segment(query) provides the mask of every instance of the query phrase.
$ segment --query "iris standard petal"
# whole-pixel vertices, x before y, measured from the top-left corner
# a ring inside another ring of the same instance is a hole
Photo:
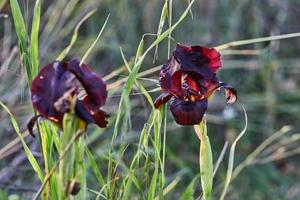
[[[201,52],[202,55],[208,59],[209,63],[208,62],[210,69],[214,72],[212,73],[216,73],[219,68],[221,68],[222,64],[221,63],[221,55],[216,49],[212,48],[208,48],[200,46],[191,46],[192,50],[196,52]]]
[[[80,81],[85,90],[87,94],[88,95],[84,98],[84,102],[90,106],[92,106],[96,108],[99,108],[105,104],[107,96],[106,84],[103,81],[97,74],[90,69],[90,67],[85,64],[80,65],[79,61],[75,59],[71,60],[68,64],[68,70],[75,74],[76,78]]]
[[[205,99],[194,101],[184,101],[180,99],[175,98],[172,102],[170,106],[170,109],[174,117],[176,122],[181,125],[192,125],[199,124],[201,121],[207,109],[207,99]]]
[[[212,78],[213,74],[214,74],[209,64],[210,62],[209,58],[206,57],[200,49],[203,47],[197,46],[190,47],[178,44],[177,43],[175,50],[173,51],[173,55],[176,59],[180,65],[179,70],[183,72],[187,73],[191,75],[196,75],[200,76],[205,79],[209,79]]]

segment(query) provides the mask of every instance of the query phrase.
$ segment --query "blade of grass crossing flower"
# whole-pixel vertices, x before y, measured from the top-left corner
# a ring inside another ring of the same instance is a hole
[[[117,116],[115,126],[112,140],[117,137],[119,123],[122,115],[122,109],[125,97],[130,95],[131,90],[136,79],[136,77],[143,61],[148,52],[158,44],[164,39],[167,38],[168,34],[176,28],[184,19],[187,15],[189,11],[195,0],[192,0],[191,2],[183,13],[175,24],[173,25],[159,36],[150,46],[138,60],[136,60],[135,65],[134,65],[130,74],[124,86],[124,89],[122,93],[117,114]]]
[[[245,133],[247,129],[248,124],[247,113],[244,107],[243,108],[245,120],[245,126],[244,128],[238,136],[234,141],[230,149],[229,158],[228,164],[226,177],[224,187],[221,195],[220,200],[224,200],[225,196],[231,180],[233,169],[234,161],[235,149],[238,141],[242,138]]]
[[[31,165],[37,174],[40,180],[42,181],[44,177],[41,169],[37,161],[30,150],[23,138],[21,133],[17,122],[15,118],[8,108],[0,101],[0,104],[1,106],[8,114],[10,116],[11,122],[13,126],[21,141],[23,147],[25,151],[25,153]]]
[[[169,27],[173,26],[172,25],[173,9],[173,0],[168,0],[168,17]],[[169,37],[168,42],[168,58],[170,58],[171,54],[171,44],[172,30],[169,34],[168,39]]]
[[[84,55],[81,60],[80,64],[84,63],[84,62],[91,52],[97,43],[100,38],[100,37],[102,34],[110,16],[110,15],[109,13],[98,35],[96,39],[89,48]]]
[[[39,39],[39,32],[40,20],[41,4],[41,0],[36,0],[33,17],[31,33],[30,42],[30,54],[32,66],[32,76],[35,77],[38,73],[38,67],[39,69],[38,62],[38,57]]]
[[[199,125],[195,125],[194,127],[195,131],[198,136],[200,140],[200,151],[199,155],[200,169],[201,184],[205,200],[210,200],[213,182],[213,160],[211,147],[210,143],[209,138],[207,135],[207,129],[205,116],[202,121]]]
[[[154,110],[153,100],[149,93],[148,92],[142,84],[137,80],[135,81],[137,86],[143,95],[145,96],[149,103],[152,107]],[[120,50],[122,57],[124,63],[129,72],[131,72],[131,68],[129,63],[128,63],[122,50],[122,48],[120,48]],[[140,50],[140,47],[137,52],[137,56],[141,55],[142,54],[142,50]]]
[[[160,18],[157,34],[157,36],[158,38],[161,34],[163,27],[164,26],[167,15],[168,7],[168,1],[165,1],[164,6],[163,6]],[[158,45],[156,45],[155,50],[154,56],[153,63],[158,59]]]
[[[82,24],[97,11],[95,10],[97,9],[93,10],[89,12],[79,21],[74,30],[70,43],[60,54],[56,59],[57,60],[61,60],[59,61],[63,60],[70,51],[71,49],[74,45],[77,40],[78,36],[78,32]]]
[[[187,15],[189,11],[195,0],[192,0],[191,2],[183,13],[180,17],[177,22],[165,31],[158,37],[156,39],[143,54],[139,59],[137,59],[132,69],[124,86],[119,104],[115,125],[112,138],[110,143],[113,143],[118,134],[119,130],[118,128],[122,117],[124,113],[124,102],[130,94],[131,91],[139,70],[146,56],[149,52],[152,49],[163,40],[168,37],[168,34],[178,26],[184,19]],[[110,149],[109,156],[108,173],[107,178],[107,182],[111,183],[112,171],[112,165],[111,161],[112,157],[112,152]]]

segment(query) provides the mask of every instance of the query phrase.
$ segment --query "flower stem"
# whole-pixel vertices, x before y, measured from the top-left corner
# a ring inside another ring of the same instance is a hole
[[[213,160],[211,147],[209,139],[207,135],[207,129],[205,116],[202,121],[199,125],[195,125],[194,128],[196,133],[200,140],[200,151],[199,155],[200,171],[200,175],[202,188],[205,200],[210,200],[213,182]]]

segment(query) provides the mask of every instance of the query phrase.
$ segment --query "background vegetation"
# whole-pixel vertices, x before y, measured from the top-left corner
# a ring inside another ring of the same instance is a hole
[[[244,126],[242,104],[246,108],[248,115],[248,128],[244,137],[239,141],[235,155],[235,166],[240,166],[241,172],[233,179],[228,192],[227,199],[284,199],[291,200],[300,199],[300,173],[297,169],[300,164],[299,156],[300,150],[299,116],[300,108],[300,38],[289,39],[242,46],[222,51],[223,59],[223,68],[220,72],[221,79],[236,87],[238,94],[238,102],[232,106],[227,105],[221,92],[215,95],[210,103],[208,111],[208,134],[211,140],[214,157],[216,161],[226,141],[231,144]],[[78,33],[78,39],[68,56],[81,58],[97,36],[108,14],[110,18],[100,39],[89,57],[85,60],[108,81],[110,95],[105,109],[110,113],[115,113],[118,109],[124,78],[128,75],[120,51],[121,46],[127,60],[134,58],[142,36],[146,33],[157,33],[164,1],[156,0],[59,0],[42,2],[39,47],[39,65],[43,66],[55,59],[70,42],[76,24],[91,10],[97,9],[96,13],[83,23]],[[300,2],[296,0],[221,0],[196,0],[189,14],[172,33],[171,50],[176,43],[216,46],[230,41],[299,32]],[[23,132],[32,113],[25,69],[20,66],[16,32],[14,28],[11,10],[8,2],[0,0],[0,99],[11,110]],[[7,196],[16,195],[21,199],[30,199],[37,191],[41,183],[29,163],[6,112],[0,108],[0,185],[1,191],[0,200]],[[165,186],[172,185],[165,196],[166,199],[178,199],[193,180],[199,169],[198,156],[199,142],[193,128],[176,125],[172,117],[168,111],[165,169]],[[130,96],[131,109],[129,126],[126,133],[116,139],[114,145],[126,145],[126,152],[121,159],[123,166],[129,166],[137,148],[141,132],[151,113],[151,107],[136,86]],[[100,129],[94,126],[90,127],[85,139],[104,178],[107,171],[107,157],[113,132],[116,115],[112,114],[109,129]],[[140,71],[151,69],[164,63],[168,56],[168,39],[158,46],[157,59],[153,61],[155,50],[150,51],[145,58]],[[219,197],[226,174],[228,149],[214,180],[214,189],[213,196]],[[161,93],[154,90],[157,86],[158,71],[154,71],[139,79],[154,99]],[[23,0],[19,1],[27,27],[31,27],[32,15],[34,1]],[[26,142],[37,159],[42,163],[42,158],[39,140],[26,136]],[[173,23],[177,20],[188,5],[189,1],[173,0]],[[99,191],[99,184],[94,175],[93,169],[89,166],[87,170],[87,184],[89,189]],[[196,180],[194,197],[198,198],[201,193],[200,181]],[[153,42],[156,36],[146,36],[145,47]],[[255,151],[260,144],[271,136],[270,140],[260,146],[262,151]],[[121,69],[117,75],[107,76],[117,69]],[[143,169],[136,168],[136,173],[142,173]],[[95,197],[91,191],[90,199]],[[164,29],[169,28],[166,22]]]

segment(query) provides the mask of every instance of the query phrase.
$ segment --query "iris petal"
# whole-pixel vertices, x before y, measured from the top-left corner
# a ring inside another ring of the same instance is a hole
[[[155,108],[160,108],[161,105],[167,103],[170,99],[172,96],[171,94],[167,93],[163,93],[155,100],[154,104]]]
[[[106,127],[108,122],[107,119],[110,116],[99,108],[104,105],[107,97],[106,85],[100,77],[90,69],[91,68],[84,64],[80,65],[79,60],[71,60],[68,65],[70,71],[75,74],[76,78],[80,81],[86,91],[87,95],[82,101],[78,101],[76,108],[76,114],[84,120],[90,123],[94,123],[101,127]]]
[[[213,73],[216,73],[219,68],[221,68],[222,64],[221,63],[221,55],[217,50],[213,48],[209,48],[198,46],[191,46],[192,50],[195,51],[201,52],[201,54],[207,58],[209,62],[209,66]]]
[[[49,119],[61,125],[62,125],[62,120],[64,112],[65,112],[69,105],[65,105],[61,111],[62,106],[55,106],[56,102],[67,93],[73,95],[76,93],[78,88],[76,82],[75,76],[67,70],[67,64],[64,62],[55,61],[45,66],[40,72],[36,78],[32,81],[31,96],[32,102],[35,109],[39,112],[41,116]]]
[[[87,95],[83,101],[91,106],[98,108],[104,105],[106,101],[107,95],[106,85],[101,78],[96,73],[91,70],[89,66],[85,65],[86,64],[78,65],[80,64],[78,60],[74,59],[75,60],[71,60],[68,64],[68,68],[71,72],[75,74],[76,78],[79,80],[86,91]]]
[[[32,102],[35,109],[39,112],[40,116],[55,122],[62,128],[62,122],[64,113],[69,112],[73,108],[74,108],[76,115],[88,123],[95,123],[101,127],[106,127],[107,123],[108,114],[107,114],[99,108],[104,105],[107,97],[106,85],[99,76],[95,73],[85,64],[80,65],[79,61],[74,59],[67,63],[58,61],[53,62],[44,67],[33,81],[31,90],[32,94]],[[86,91],[86,97],[82,100],[78,100],[76,96],[78,92],[78,81],[81,83]],[[31,131],[35,121],[33,118],[28,125],[29,129]]]
[[[223,87],[225,90],[225,96],[227,100],[227,103],[232,104],[237,100],[237,91],[230,85],[226,83],[220,82],[220,87]]]
[[[177,92],[181,90],[181,79],[182,73],[178,71],[179,65],[175,59],[174,58],[170,58],[167,63],[164,64],[160,72],[159,76],[159,80],[161,87],[164,91],[168,92],[172,91],[173,92]]]
[[[102,128],[106,127],[108,122],[107,119],[109,116],[108,114],[103,111],[99,108],[97,109],[93,109],[83,102],[83,101],[80,100],[76,102],[75,112],[78,117],[82,119],[88,123],[94,123],[98,125],[98,126]]]
[[[177,123],[183,125],[192,125],[199,124],[201,121],[207,109],[207,99],[204,99],[196,101],[184,101],[180,99],[175,98],[172,102],[170,106],[170,109]]]
[[[211,79],[214,74],[209,64],[210,64],[210,59],[203,54],[202,49],[204,47],[196,46],[190,47],[178,44],[177,43],[175,50],[173,51],[173,55],[177,60],[179,62],[180,66],[179,70],[187,73],[194,74],[198,75],[205,79]]]

